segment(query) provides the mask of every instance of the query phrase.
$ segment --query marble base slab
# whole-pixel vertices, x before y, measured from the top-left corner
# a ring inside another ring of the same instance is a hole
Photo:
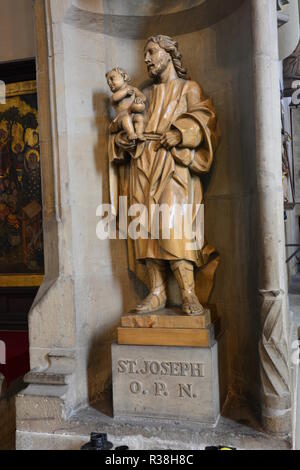
[[[219,397],[218,358],[218,346],[216,342],[210,348],[158,346],[139,346],[112,344],[113,405],[114,417],[134,417],[155,418],[176,421],[186,421],[216,425],[220,413]]]

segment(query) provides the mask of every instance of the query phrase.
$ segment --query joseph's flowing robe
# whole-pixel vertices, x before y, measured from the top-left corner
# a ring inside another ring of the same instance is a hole
[[[203,191],[200,176],[210,171],[218,141],[216,116],[211,100],[204,98],[201,88],[196,82],[177,78],[167,83],[155,84],[143,91],[147,97],[148,107],[145,118],[145,134],[149,136],[149,140],[134,147],[126,141],[122,132],[111,133],[109,143],[110,175],[110,193],[112,206],[117,214],[118,210],[118,196],[127,196],[130,204],[144,204],[151,215],[151,204],[167,204],[171,210],[169,220],[163,220],[170,228],[170,238],[146,239],[128,240],[129,266],[142,280],[140,265],[148,258],[163,260],[189,260],[199,267],[207,262],[210,254],[215,250],[208,245],[195,251],[189,248],[191,240],[185,238],[184,233],[180,240],[174,238],[174,218],[172,214],[172,206],[176,205],[184,208],[186,204],[192,205],[192,216],[195,221],[199,206],[203,201]],[[172,129],[179,130],[182,137],[180,145],[167,150],[159,145],[157,140],[151,140],[151,134],[155,138]],[[149,217],[149,234],[151,230],[151,217]]]

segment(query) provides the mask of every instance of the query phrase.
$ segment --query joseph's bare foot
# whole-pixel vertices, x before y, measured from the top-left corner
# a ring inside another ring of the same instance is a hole
[[[167,298],[165,290],[158,292],[154,290],[142,301],[141,301],[131,313],[140,314],[142,314],[154,312],[163,308],[166,306],[166,302]]]
[[[199,316],[204,314],[205,310],[203,306],[200,303],[195,293],[193,292],[187,292],[183,294],[182,311],[186,314],[190,316]]]

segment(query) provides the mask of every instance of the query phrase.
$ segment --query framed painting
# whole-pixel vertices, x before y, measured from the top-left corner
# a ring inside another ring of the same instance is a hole
[[[35,79],[22,82],[10,83],[6,85],[5,101],[0,104],[0,287],[39,285],[42,281],[44,269],[42,218],[42,208],[39,141],[37,97]]]

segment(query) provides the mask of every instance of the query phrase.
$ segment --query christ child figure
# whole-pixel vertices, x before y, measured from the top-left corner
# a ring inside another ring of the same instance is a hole
[[[144,94],[135,87],[129,85],[130,79],[128,73],[121,68],[117,67],[106,73],[107,82],[113,94],[112,97],[112,103],[116,111],[116,117],[112,123],[115,124],[126,132],[129,141],[138,140],[145,141],[144,133],[144,115],[146,98]]]

